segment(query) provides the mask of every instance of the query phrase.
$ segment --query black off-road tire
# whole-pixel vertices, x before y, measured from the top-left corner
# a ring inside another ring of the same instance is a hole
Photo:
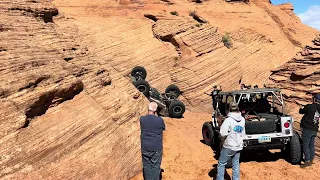
[[[300,138],[299,134],[295,131],[293,131],[293,135],[288,143],[284,152],[288,162],[294,165],[299,164],[301,162],[302,158],[302,150]]]
[[[185,106],[182,102],[178,100],[175,100],[171,102],[169,106],[169,116],[173,118],[182,118],[183,115],[185,111]]]
[[[257,121],[252,121],[246,120],[245,122],[245,126],[246,134],[257,134],[270,133],[276,131],[277,127],[275,120],[271,120]]]
[[[205,122],[202,127],[202,134],[204,142],[206,145],[211,146],[212,144],[213,142],[214,144],[214,133],[212,125],[212,122]]]
[[[150,86],[148,82],[144,80],[140,79],[142,80],[138,80],[134,82],[135,87],[142,93],[146,96],[149,96]]]
[[[220,146],[220,140],[221,142],[220,138],[219,133],[217,133],[213,128],[214,132],[214,138],[212,140],[211,144],[211,148],[215,153],[217,157],[220,155],[220,150],[221,150],[219,146]]]
[[[145,78],[146,80],[147,74],[146,70],[145,68],[140,66],[137,66],[133,68],[131,72],[131,76],[135,77],[136,79],[140,79],[140,78],[144,80]]]
[[[178,86],[173,84],[172,84],[168,86],[165,91],[166,94],[171,94],[170,97],[170,98],[174,99],[179,97],[181,93],[181,92]]]

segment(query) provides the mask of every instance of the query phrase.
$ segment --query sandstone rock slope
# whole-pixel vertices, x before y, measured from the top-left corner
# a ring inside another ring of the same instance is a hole
[[[141,169],[138,123],[138,116],[145,111],[146,100],[134,88],[125,74],[121,73],[105,62],[93,57],[86,44],[83,44],[75,22],[63,16],[52,5],[37,1],[18,0],[20,1],[0,1],[0,15],[1,19],[0,30],[0,129],[0,179],[87,179],[104,177],[106,179],[128,179]]]
[[[138,117],[146,111],[147,100],[135,89],[127,76],[132,68],[137,65],[144,66],[148,72],[147,78],[151,85],[162,91],[171,83],[177,84],[185,94],[181,97],[189,111],[210,111],[210,99],[202,92],[210,90],[213,84],[221,84],[224,90],[236,89],[240,82],[262,85],[268,79],[272,70],[284,64],[290,59],[320,32],[302,24],[289,6],[275,6],[266,0],[253,0],[248,3],[236,2],[228,3],[223,0],[194,2],[187,0],[164,1],[160,0],[122,0],[118,1],[110,0],[54,0],[52,5],[50,1],[38,0],[2,0],[0,4],[0,98],[0,179],[128,179],[141,170]],[[226,33],[230,35],[233,46],[228,48],[220,41]],[[310,79],[306,83],[312,84]]]
[[[306,46],[304,50],[300,52],[291,60],[282,66],[274,70],[272,75],[270,77],[271,82],[268,86],[275,86],[284,89],[284,92],[288,101],[302,105],[308,103],[312,101],[312,94],[320,93],[320,35],[318,35],[310,44]]]

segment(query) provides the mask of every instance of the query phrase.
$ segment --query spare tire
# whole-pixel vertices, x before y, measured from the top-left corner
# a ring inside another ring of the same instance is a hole
[[[169,98],[175,99],[178,98],[181,93],[181,92],[178,86],[173,84],[172,84],[168,86],[165,91],[166,94],[169,94]]]
[[[137,80],[142,79],[146,79],[147,73],[145,68],[140,66],[137,66],[133,68],[131,72],[131,76],[135,77]]]
[[[147,96],[149,95],[150,87],[149,83],[147,81],[140,79],[142,80],[138,80],[134,82],[135,87],[142,93],[146,96]]]
[[[185,111],[185,106],[182,102],[178,100],[175,100],[171,102],[169,106],[169,116],[173,118],[181,118],[183,114]]]
[[[205,122],[202,127],[202,132],[204,143],[209,146],[211,146],[214,140],[213,141],[214,137],[214,133],[212,125],[212,122]]]
[[[278,115],[265,113],[258,113],[258,116],[262,118],[266,118],[268,120],[275,120],[275,121],[279,119]]]
[[[245,123],[245,128],[246,134],[257,134],[270,133],[276,131],[276,124],[275,120],[271,120],[257,121],[250,121],[246,120]]]

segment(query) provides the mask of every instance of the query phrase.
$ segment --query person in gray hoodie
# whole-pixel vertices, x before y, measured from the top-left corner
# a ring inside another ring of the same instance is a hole
[[[303,114],[303,115],[300,126],[302,130],[302,141],[304,157],[305,157],[304,162],[305,162],[301,167],[301,168],[305,168],[312,165],[313,164],[313,160],[315,156],[315,145],[314,147],[315,140],[316,136],[317,138],[317,133],[319,128],[320,108],[320,94],[316,94],[313,98],[313,102],[312,104],[308,104],[300,109],[298,113]]]
[[[230,159],[232,159],[232,180],[240,180],[240,163],[239,161],[240,157],[240,153],[243,148],[243,140],[245,136],[245,120],[242,116],[236,103],[232,102],[230,107],[230,111],[227,117],[221,126],[220,131],[221,138],[223,139],[223,148],[222,148],[217,168],[217,173],[216,180],[224,180],[225,167]]]

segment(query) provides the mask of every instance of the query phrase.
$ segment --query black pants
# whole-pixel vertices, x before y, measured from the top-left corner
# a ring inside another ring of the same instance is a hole
[[[142,153],[143,171],[144,180],[159,180],[160,178],[161,169],[160,169],[162,158],[162,151],[149,151],[143,150]]]
[[[314,142],[315,144],[315,139],[317,136],[317,131],[307,130],[309,129],[303,129],[302,132],[302,136],[303,152],[305,157],[305,161],[309,161],[314,159],[315,153],[315,147]]]
[[[216,110],[217,102],[217,100],[216,99],[212,99],[212,105],[214,110]]]

